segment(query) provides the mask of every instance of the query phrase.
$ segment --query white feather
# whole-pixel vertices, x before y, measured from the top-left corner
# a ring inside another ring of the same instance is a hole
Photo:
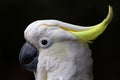
[[[36,80],[92,80],[92,65],[91,52],[87,44],[83,42],[78,41],[75,36],[74,36],[68,32],[64,30],[59,27],[57,27],[58,24],[67,26],[66,25],[70,26],[70,24],[64,23],[57,21],[51,21],[48,20],[44,21],[37,21],[29,25],[25,31],[25,37],[27,41],[28,41],[36,47],[39,51],[39,56],[38,60],[37,69],[35,73],[34,72]],[[50,47],[46,48],[41,48],[39,44],[39,40],[44,37],[46,37],[52,40],[53,44]],[[47,21],[47,25],[39,25],[46,23]]]

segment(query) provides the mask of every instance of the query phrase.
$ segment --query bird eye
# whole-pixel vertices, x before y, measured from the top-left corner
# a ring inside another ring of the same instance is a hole
[[[49,47],[52,43],[51,39],[47,38],[42,38],[42,40],[41,38],[39,42],[40,46],[40,47],[45,48]]]

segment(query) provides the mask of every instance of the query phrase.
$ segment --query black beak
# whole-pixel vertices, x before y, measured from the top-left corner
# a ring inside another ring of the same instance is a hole
[[[20,52],[19,59],[21,65],[28,70],[33,72],[34,71],[36,70],[38,61],[38,51],[34,46],[29,43],[26,42],[23,46]]]

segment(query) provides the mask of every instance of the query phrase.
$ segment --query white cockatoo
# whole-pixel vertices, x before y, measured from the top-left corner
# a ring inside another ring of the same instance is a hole
[[[34,72],[35,78],[37,80],[91,80],[93,79],[92,70],[92,64],[93,62],[91,56],[91,51],[89,48],[87,43],[92,40],[99,36],[105,29],[106,27],[110,22],[112,18],[113,12],[111,7],[109,5],[109,9],[107,17],[99,24],[93,26],[87,27],[85,27],[74,25],[60,21],[56,20],[39,20],[32,23],[25,29],[24,36],[26,40],[26,42],[22,48],[20,54],[19,59],[21,64],[27,69]]]

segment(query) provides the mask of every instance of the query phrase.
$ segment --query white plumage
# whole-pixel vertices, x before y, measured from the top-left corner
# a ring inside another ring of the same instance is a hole
[[[26,35],[24,35],[27,42],[31,44],[27,44],[27,47],[29,48],[24,47],[22,47],[27,49],[22,49],[20,57],[20,62],[23,59],[27,56],[22,54],[26,52],[23,50],[27,50],[28,51],[28,48],[32,49],[30,54],[27,51],[27,55],[29,55],[35,56],[31,53],[33,52],[36,53],[36,48],[38,52],[38,57],[37,59],[38,61],[36,70],[34,71],[35,79],[38,80],[91,80],[93,79],[92,70],[92,64],[93,62],[91,56],[91,52],[88,46],[87,41],[92,40],[99,36],[105,29],[107,25],[108,25],[112,18],[112,9],[109,5],[109,11],[108,15],[100,24],[93,26],[89,27],[85,27],[74,25],[56,20],[39,20],[32,23],[27,27],[24,33]],[[31,70],[33,68],[35,69],[30,63],[30,65],[28,64]]]
[[[31,43],[36,46],[39,51],[39,55],[38,62],[39,60],[37,67],[37,71],[33,74],[35,74],[36,80],[91,80],[92,76],[92,64],[91,53],[90,49],[89,49],[87,44],[83,42],[81,42],[74,36],[68,32],[64,30],[59,27],[53,26],[51,27],[46,25],[36,24],[39,21],[35,22],[29,26],[28,27],[25,31],[25,38]],[[41,48],[39,45],[39,40],[43,38],[48,38],[52,40],[52,44],[49,47],[45,48]]]

